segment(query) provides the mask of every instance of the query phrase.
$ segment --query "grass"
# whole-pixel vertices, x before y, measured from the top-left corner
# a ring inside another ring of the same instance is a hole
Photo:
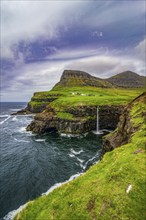
[[[63,94],[61,97],[50,103],[51,107],[52,107],[57,110],[63,110],[71,106],[92,105],[92,106],[103,105],[117,105],[122,104],[120,105],[126,104],[141,93],[142,91],[142,89],[118,89],[112,88],[108,89],[89,87],[84,87],[86,88],[80,87],[76,87],[72,88],[63,88],[59,91]]]
[[[134,133],[129,143],[117,148],[111,152],[106,153],[103,158],[98,164],[94,165],[84,174],[73,181],[63,185],[46,196],[42,196],[33,201],[28,203],[25,209],[14,218],[16,220],[89,220],[108,220],[112,219],[119,220],[145,220],[146,189],[145,180],[145,163],[146,159],[144,154],[145,150],[145,137],[146,127],[144,117],[145,105],[143,100],[133,106],[131,113],[131,119],[135,127],[139,126],[138,131]],[[133,187],[129,193],[125,192],[130,185]]]
[[[59,87],[60,88],[56,87],[50,91],[42,92],[36,92],[29,103],[29,106],[33,109],[41,109],[41,106],[49,105],[56,111],[59,118],[62,119],[73,119],[73,115],[69,115],[65,110],[71,107],[86,106],[86,105],[90,106],[109,105],[124,105],[139,95],[144,90],[143,88],[135,89],[130,89],[108,88],[100,88],[87,86],[77,87]],[[49,102],[50,97],[51,98],[58,98],[53,101]]]
[[[74,118],[74,116],[72,114],[64,112],[57,112],[57,117],[61,119],[73,120]]]

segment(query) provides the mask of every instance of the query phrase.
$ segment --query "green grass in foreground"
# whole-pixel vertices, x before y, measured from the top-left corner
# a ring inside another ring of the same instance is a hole
[[[146,159],[144,154],[145,148],[145,135],[146,127],[143,116],[145,108],[143,101],[135,104],[131,112],[132,120],[134,125],[139,126],[139,130],[132,136],[131,142],[118,148],[117,148],[111,152],[106,153],[103,158],[98,164],[94,165],[84,174],[73,181],[66,184],[56,189],[47,196],[42,196],[31,202],[29,202],[25,209],[16,216],[14,220],[88,220],[109,220],[113,219],[118,220],[145,220],[146,189],[145,182],[145,163]],[[130,184],[133,187],[129,193],[125,192]]]

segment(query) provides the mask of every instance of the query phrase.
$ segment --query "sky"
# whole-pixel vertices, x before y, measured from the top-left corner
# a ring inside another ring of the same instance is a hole
[[[59,81],[62,74],[65,69],[80,70],[84,71],[101,78],[106,78],[127,70],[133,71],[141,75],[145,75],[145,57],[146,37],[145,22],[146,4],[144,0],[81,0],[63,0],[50,1],[44,0],[6,0],[1,0],[1,6],[0,10],[1,14],[0,35],[1,45],[0,50],[1,54],[1,101],[29,101],[35,91],[48,91]]]

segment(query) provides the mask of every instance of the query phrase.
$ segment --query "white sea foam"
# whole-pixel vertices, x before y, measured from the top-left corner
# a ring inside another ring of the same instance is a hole
[[[12,119],[12,121],[18,121],[18,119],[15,115]]]
[[[21,133],[26,133],[27,131],[26,132],[26,127],[21,127],[18,131]]]
[[[83,174],[84,173],[80,173],[73,175],[69,178],[70,179],[61,183],[57,183],[51,187],[48,191],[42,194],[43,195],[47,195],[55,189],[61,186],[61,185],[65,185],[64,184],[69,182]]]
[[[68,155],[71,157],[75,157],[75,155],[71,153],[71,154]]]
[[[19,108],[17,109],[10,109],[10,111],[20,111],[22,109]]]
[[[4,118],[10,116],[8,115],[0,115],[0,118]]]
[[[57,183],[54,185],[48,190],[46,191],[48,192],[42,193],[42,196],[47,195],[53,191],[55,189],[61,186],[61,185],[65,185],[64,184],[69,182],[83,174],[84,173],[77,173],[79,174],[72,175],[69,179],[69,180],[59,183]],[[27,203],[21,206],[17,209],[10,212],[4,217],[4,220],[13,220],[16,214],[17,214],[23,210],[27,205],[29,203]]]
[[[8,116],[7,118],[0,122],[0,124],[4,124],[10,117],[11,119],[11,116]]]
[[[34,141],[39,142],[45,142],[47,140],[45,139],[37,139]]]
[[[96,160],[96,158],[98,154],[97,152],[97,154],[88,160],[83,167],[83,169],[87,169],[86,168],[89,162],[93,161],[95,158]],[[94,162],[96,163],[92,163],[94,164],[100,162],[98,161]]]
[[[91,132],[95,133],[93,134],[99,135],[103,134],[103,131],[102,130],[96,131],[96,130]]]
[[[23,115],[19,114],[16,116],[21,117],[32,117],[36,115],[34,114],[25,114]]]
[[[72,137],[78,137],[80,135],[74,134],[70,134],[60,133],[60,136],[69,138]]]
[[[81,138],[86,137],[88,133],[80,134],[72,134],[60,133],[60,136],[70,138],[70,137]]]
[[[72,148],[71,147],[71,151],[74,155],[78,155],[82,153],[83,151],[83,149],[79,150],[81,151],[76,151]]]
[[[75,158],[81,163],[82,163],[84,162],[85,161],[77,157]]]
[[[91,132],[97,135],[101,135],[105,133],[103,132],[112,132],[112,130],[104,129],[97,131],[96,130],[94,131]]]
[[[17,209],[10,212],[4,217],[4,220],[12,220],[15,216],[17,214],[20,212],[26,207],[27,203],[21,206]]]
[[[31,141],[25,140],[20,140],[22,139],[18,140],[17,138],[14,138],[15,141],[20,142],[29,143]]]

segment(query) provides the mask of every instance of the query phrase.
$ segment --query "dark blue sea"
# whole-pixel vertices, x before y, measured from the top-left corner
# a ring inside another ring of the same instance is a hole
[[[20,115],[12,116],[11,113],[15,112],[25,107],[27,103],[1,103],[0,114],[0,132],[1,136],[0,143],[0,219],[10,219],[11,214],[7,215],[10,212],[17,209],[28,201],[32,200],[46,192],[54,185],[68,180],[74,176],[84,172],[91,165],[100,160],[100,150],[102,142],[102,136],[91,133],[84,137],[63,137],[56,133],[52,133],[43,135],[35,135],[30,132],[26,132],[25,128],[32,120],[34,116],[33,115],[21,116]]]

